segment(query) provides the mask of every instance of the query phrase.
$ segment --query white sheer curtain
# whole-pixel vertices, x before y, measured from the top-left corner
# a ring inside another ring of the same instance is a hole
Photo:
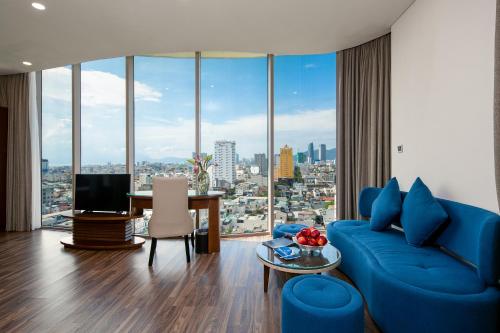
[[[32,166],[31,170],[32,174],[32,183],[31,206],[32,204],[31,212],[32,218],[31,229],[33,230],[41,227],[41,164],[40,139],[39,112],[42,112],[38,108],[38,103],[36,73],[32,71],[29,78],[29,112],[31,147],[31,162]]]

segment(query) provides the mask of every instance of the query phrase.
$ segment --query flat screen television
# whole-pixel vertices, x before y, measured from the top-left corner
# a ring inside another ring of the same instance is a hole
[[[131,174],[76,174],[75,183],[75,197],[74,210],[90,211],[117,212],[129,210],[129,199],[126,194],[130,192],[130,186]]]

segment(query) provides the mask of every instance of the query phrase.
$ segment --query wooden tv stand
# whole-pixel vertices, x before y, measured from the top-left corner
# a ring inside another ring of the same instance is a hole
[[[141,248],[145,241],[144,239],[133,235],[133,219],[139,217],[128,214],[83,212],[79,213],[64,214],[65,216],[73,219],[73,235],[59,240],[66,248],[96,250],[108,250],[131,249]]]

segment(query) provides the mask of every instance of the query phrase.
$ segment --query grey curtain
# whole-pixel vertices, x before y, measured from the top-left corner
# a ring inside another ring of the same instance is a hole
[[[361,189],[367,186],[383,186],[390,176],[390,78],[391,44],[390,33],[362,45],[349,49],[337,53],[337,171],[337,219],[349,219],[358,218],[358,196]]]
[[[32,204],[32,177],[31,144],[29,110],[29,74],[25,73],[13,75],[0,76],[0,106],[4,106],[8,108],[7,176],[6,189],[7,198],[6,207],[6,231],[30,231],[32,228],[31,222]]]
[[[495,70],[494,93],[494,144],[496,184],[497,196],[498,204],[500,209],[500,1],[497,0],[496,19],[495,47]]]

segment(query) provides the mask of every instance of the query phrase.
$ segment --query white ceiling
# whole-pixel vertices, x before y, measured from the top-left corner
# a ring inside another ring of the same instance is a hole
[[[94,59],[128,55],[164,53],[187,51],[230,51],[284,54],[302,54],[331,52],[355,46],[389,32],[390,27],[414,0],[139,0],[37,0],[48,7],[44,12],[33,9],[30,0],[0,0],[0,74],[5,74],[50,68]],[[34,66],[26,67],[20,63],[24,60],[32,62]]]

